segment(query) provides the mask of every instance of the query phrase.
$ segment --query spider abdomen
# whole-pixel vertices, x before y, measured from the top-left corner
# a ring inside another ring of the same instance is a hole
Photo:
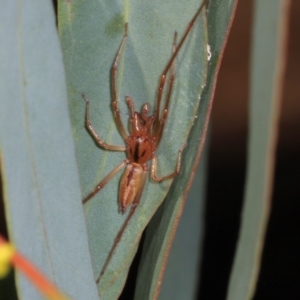
[[[125,212],[127,208],[133,201],[139,192],[141,192],[141,187],[143,187],[145,179],[145,175],[146,173],[141,165],[136,163],[129,163],[126,168],[123,174],[120,182],[119,197],[120,211]]]

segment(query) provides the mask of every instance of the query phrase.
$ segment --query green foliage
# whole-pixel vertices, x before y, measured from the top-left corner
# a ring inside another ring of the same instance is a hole
[[[57,283],[58,287],[73,297],[95,299],[97,292],[94,284],[85,226],[85,221],[81,203],[81,194],[72,135],[68,111],[63,62],[54,20],[54,14],[49,1],[27,1],[21,4],[17,1],[2,2],[1,19],[3,23],[0,33],[2,41],[0,71],[1,76],[0,121],[1,168],[6,215],[10,239],[18,249],[39,267],[48,278]],[[22,276],[16,271],[18,292],[23,299],[41,299],[37,290]]]
[[[203,148],[218,70],[229,28],[233,17],[236,1],[226,0],[210,0],[207,13],[201,15],[176,60],[176,79],[164,135],[157,153],[159,174],[168,174],[174,170],[179,148],[187,141],[188,147],[184,150],[180,175],[174,179],[160,184],[147,180],[141,201],[118,246],[97,289],[94,278],[98,277],[116,236],[126,217],[118,212],[118,190],[121,173],[114,177],[83,209],[80,199],[91,191],[101,179],[125,158],[124,153],[105,151],[97,146],[85,128],[85,104],[81,95],[84,91],[90,100],[92,125],[107,143],[124,145],[116,127],[111,109],[111,85],[110,70],[124,32],[124,23],[129,22],[128,42],[120,61],[118,75],[118,97],[122,120],[127,125],[128,111],[124,99],[125,95],[132,96],[137,112],[146,101],[153,110],[160,75],[170,58],[175,29],[180,38],[200,3],[195,0],[133,1],[59,1],[58,21],[64,64],[54,21],[54,13],[48,1],[27,1],[21,3],[13,0],[2,2],[0,36],[3,44],[0,50],[0,108],[0,157],[6,215],[10,240],[52,280],[65,292],[75,299],[106,299],[116,299],[121,292],[143,231],[149,222],[137,280],[136,299],[152,299],[158,296],[171,244],[192,178]],[[250,299],[254,289],[268,215],[277,118],[281,79],[282,32],[280,13],[286,2],[269,0],[269,5],[257,4],[257,12],[252,61],[251,114],[247,189],[241,236],[227,299]],[[20,299],[40,299],[40,294],[22,277],[17,274],[17,289]],[[186,255],[187,265],[198,258],[194,255]],[[185,296],[177,292],[181,299],[193,294],[191,284]],[[162,292],[175,288],[171,279]],[[265,24],[277,24],[271,31],[262,30],[274,27]],[[191,234],[199,234],[191,229]]]
[[[150,2],[133,1],[125,3],[124,7],[116,2],[109,5],[95,2],[93,4],[81,1],[74,3],[61,2],[59,6],[59,28],[66,65],[69,96],[70,111],[76,144],[76,151],[83,193],[88,194],[107,173],[125,158],[123,153],[104,151],[98,148],[84,126],[85,103],[81,97],[82,92],[86,92],[91,104],[91,121],[98,134],[109,144],[125,145],[116,129],[111,109],[110,70],[123,35],[123,26],[119,25],[129,22],[129,35],[124,54],[121,58],[118,74],[119,92],[118,90],[119,106],[124,124],[127,124],[128,112],[124,99],[125,94],[133,98],[136,111],[147,101],[153,109],[159,78],[171,55],[174,30],[177,30],[179,39],[199,5],[198,1],[191,1],[189,6],[180,1]],[[182,49],[176,63],[176,76],[173,95],[165,132],[157,153],[159,166],[159,174],[168,174],[174,170],[179,148],[187,141],[187,137],[198,113],[200,95],[205,85],[207,70],[207,30],[205,18],[203,14],[198,20],[191,35]],[[115,299],[122,289],[128,269],[136,251],[142,232],[168,192],[171,180],[160,184],[147,180],[141,201],[122,238],[100,283],[99,289],[103,299]],[[114,240],[126,217],[118,212],[118,184],[121,174],[118,174],[91,200],[86,204],[85,208],[91,253],[96,277],[98,276],[113,244]],[[198,150],[197,143],[191,144],[185,152],[193,155],[183,155],[181,174],[176,178],[178,191],[183,195],[191,173],[190,169],[194,164],[193,158]]]
[[[250,101],[249,109],[250,113],[247,174],[241,230],[230,282],[227,299],[253,299],[260,267],[260,263],[271,205],[271,200],[278,127],[279,107],[282,89],[285,60],[284,53],[287,28],[287,17],[289,1],[283,0],[260,1],[255,1],[252,49],[251,74]]]

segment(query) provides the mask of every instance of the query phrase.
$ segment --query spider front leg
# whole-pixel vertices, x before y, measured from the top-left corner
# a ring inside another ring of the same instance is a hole
[[[168,88],[166,102],[165,107],[163,112],[166,119],[165,112],[167,113],[170,100],[172,91],[172,89],[175,77],[175,60],[174,58],[170,67],[164,71],[165,72],[161,75],[159,88],[157,94],[156,109],[155,107],[154,119],[153,130],[158,137],[157,141],[157,145],[158,144],[162,134],[162,130],[164,126],[159,118],[160,114],[160,105],[163,92],[165,84],[166,77],[168,72],[170,68],[172,70],[171,71],[169,77],[169,86]],[[172,52],[173,56],[176,49],[177,31],[174,34]]]
[[[176,166],[174,172],[168,175],[160,177],[157,176],[157,159],[155,155],[152,160],[151,171],[151,177],[154,181],[159,183],[165,180],[173,178],[179,174],[180,173],[181,161],[182,152],[184,148],[185,148],[187,144],[185,144],[179,149],[178,154],[178,156]]]
[[[108,150],[119,151],[125,151],[126,149],[126,147],[122,146],[113,145],[105,143],[97,134],[94,129],[92,125],[90,120],[89,105],[89,101],[85,94],[83,93],[82,95],[86,103],[86,126],[89,131],[97,143],[97,144],[103,148]]]
[[[207,4],[209,0],[203,0],[201,5],[186,28],[185,31],[178,44],[176,44],[176,33],[175,31],[173,46],[173,53],[161,75],[160,78],[156,101],[156,107],[154,115],[153,129],[157,138],[158,144],[162,134],[164,125],[167,115],[168,111],[168,107],[174,79],[171,79],[172,75],[171,76],[169,82],[169,89],[162,119],[159,118],[160,114],[160,105],[166,81],[167,74],[171,69],[171,73],[172,73],[172,69],[174,65],[174,62],[178,54],[186,39],[194,25],[197,18],[203,9]]]
[[[165,106],[163,110],[163,114],[161,119],[159,121],[159,115],[157,116],[158,118],[157,122],[154,124],[154,128],[156,137],[156,142],[157,146],[159,144],[162,137],[163,131],[168,114],[169,105],[172,93],[174,81],[175,79],[175,60],[173,60],[173,62],[171,66],[169,78],[169,84],[167,93],[166,97]],[[174,33],[173,46],[173,54],[175,53],[176,49],[177,32]],[[157,110],[158,112],[160,109],[160,101],[156,104],[158,105]]]
[[[112,104],[115,116],[115,119],[120,133],[123,139],[126,140],[128,136],[126,132],[123,124],[121,118],[117,100],[118,96],[117,95],[117,85],[116,80],[117,82],[117,77],[118,65],[119,59],[124,49],[124,46],[127,38],[128,28],[128,23],[126,23],[125,26],[124,31],[124,35],[122,40],[114,62],[111,70],[112,94]]]

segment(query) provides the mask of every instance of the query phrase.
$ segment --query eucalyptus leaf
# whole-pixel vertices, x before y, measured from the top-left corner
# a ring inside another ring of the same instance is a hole
[[[214,88],[216,83],[217,75],[228,34],[233,18],[237,1],[223,1],[210,1],[208,5],[207,16],[208,40],[208,47],[211,55],[209,60],[206,85],[201,95],[201,102],[196,115],[195,121],[188,140],[188,147],[183,156],[182,163],[184,167],[180,175],[175,180],[163,204],[159,209],[147,228],[146,236],[143,248],[143,253],[139,270],[135,299],[156,299],[158,296],[168,255],[178,222],[179,218],[181,214],[187,194],[188,187],[190,186],[194,171],[200,158],[204,143],[212,104]]]
[[[98,292],[94,283],[82,205],[79,181],[67,104],[67,97],[62,56],[55,24],[54,12],[50,2],[45,0],[12,1],[1,1],[0,17],[2,24],[0,28],[0,36],[2,43],[0,50],[0,87],[1,91],[0,106],[0,145],[1,167],[7,223],[11,242],[51,280],[65,293],[74,299],[98,299]],[[41,299],[42,297],[32,284],[16,271],[17,286],[19,299]]]
[[[227,299],[253,299],[260,266],[260,262],[271,205],[271,198],[278,128],[279,106],[281,96],[285,62],[284,51],[286,40],[289,0],[276,0],[260,1],[255,1],[251,69],[250,104],[249,109],[250,121],[248,151],[247,174],[241,229],[227,296]]]
[[[92,2],[76,0],[71,2],[59,1],[58,20],[67,76],[69,103],[78,164],[82,189],[85,196],[116,166],[125,159],[124,153],[105,151],[97,147],[85,127],[85,104],[81,96],[83,91],[90,100],[91,114],[91,122],[96,131],[108,144],[125,145],[115,125],[111,109],[111,87],[110,70],[123,35],[125,22],[129,22],[129,34],[124,53],[120,60],[118,75],[118,93],[120,112],[125,125],[128,121],[128,111],[124,99],[125,95],[132,96],[137,112],[147,100],[153,110],[160,76],[171,55],[173,38],[175,30],[181,36],[201,2],[195,0],[183,1],[113,1]],[[206,20],[202,13],[176,60],[176,78],[167,122],[163,138],[157,152],[159,166],[158,173],[164,175],[174,171],[179,148],[184,144],[195,119],[200,100],[199,96],[206,82],[207,48]],[[118,174],[93,198],[85,206],[90,247],[94,269],[94,276],[97,278],[106,260],[115,238],[127,215],[118,213],[118,191],[120,175]],[[99,284],[99,290],[104,299],[110,299],[107,293],[109,285],[114,289],[122,290],[122,283],[117,287],[114,283],[122,273],[127,271],[136,251],[142,232],[154,213],[162,202],[171,184],[171,180],[158,184],[147,180],[141,201],[124,234]],[[184,164],[181,173],[189,173]]]
[[[198,168],[192,185],[190,190],[183,210],[169,255],[160,293],[158,299],[171,299],[175,300],[188,299],[197,299],[199,276],[199,270],[203,245],[204,231],[204,218],[205,208],[206,188],[208,157],[208,145],[207,141],[204,148],[201,161]]]

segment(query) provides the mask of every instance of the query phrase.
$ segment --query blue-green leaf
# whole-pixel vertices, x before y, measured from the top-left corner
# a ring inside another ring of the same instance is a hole
[[[255,1],[251,71],[250,104],[250,123],[248,149],[247,178],[241,228],[237,251],[231,276],[227,299],[252,299],[255,291],[256,283],[260,267],[260,262],[271,204],[271,198],[277,137],[279,110],[279,104],[282,88],[284,65],[284,53],[287,25],[287,10],[289,1],[283,0]]]
[[[208,43],[211,55],[208,66],[206,86],[201,95],[201,102],[197,112],[197,117],[188,139],[188,149],[184,152],[183,159],[184,168],[179,176],[175,179],[171,188],[163,204],[159,209],[147,228],[139,272],[135,297],[137,299],[152,299],[157,297],[159,292],[161,283],[163,279],[163,274],[170,247],[187,194],[187,188],[191,183],[192,178],[203,148],[211,109],[216,79],[221,59],[237,2],[235,1],[223,1],[210,1],[208,7],[207,19],[208,37]]]
[[[111,109],[111,98],[110,69],[123,35],[125,22],[129,22],[129,34],[125,52],[120,61],[118,76],[119,96],[119,104],[123,122],[127,125],[128,111],[124,99],[125,94],[133,98],[136,110],[140,110],[142,104],[148,101],[152,109],[153,107],[160,76],[171,55],[173,37],[175,30],[181,35],[201,2],[195,0],[183,1],[121,1],[91,2],[78,0],[69,2],[59,1],[59,26],[66,67],[70,109],[81,183],[84,195],[88,194],[100,180],[125,158],[124,153],[105,151],[96,146],[94,141],[85,128],[84,119],[85,104],[81,96],[84,91],[90,100],[92,124],[96,131],[106,142],[118,145],[125,145],[115,125]],[[158,174],[168,174],[174,170],[179,149],[185,142],[195,119],[200,100],[199,96],[206,82],[207,66],[207,32],[205,16],[201,15],[196,25],[176,61],[176,80],[165,132],[157,153],[159,165]],[[99,289],[105,300],[123,290],[123,282],[117,278],[125,278],[139,242],[141,233],[164,198],[172,180],[158,184],[147,180],[141,201],[123,236],[99,285]],[[127,216],[118,213],[118,191],[120,174],[118,174],[91,200],[85,206],[91,253],[93,262],[95,279],[99,275],[117,234]],[[116,280],[120,282],[119,287],[114,284]],[[111,295],[110,287],[115,290]],[[186,169],[185,174],[191,172]]]
[[[81,194],[67,104],[67,96],[62,57],[56,30],[53,8],[49,1],[12,1],[1,1],[0,17],[1,21],[0,36],[2,43],[0,50],[0,87],[1,91],[0,106],[0,144],[1,166],[6,214],[10,239],[20,251],[36,265],[51,280],[64,292],[75,299],[98,299],[98,294],[93,278],[83,211],[81,203]],[[17,273],[17,286],[20,299],[41,299],[41,296],[27,279]]]

